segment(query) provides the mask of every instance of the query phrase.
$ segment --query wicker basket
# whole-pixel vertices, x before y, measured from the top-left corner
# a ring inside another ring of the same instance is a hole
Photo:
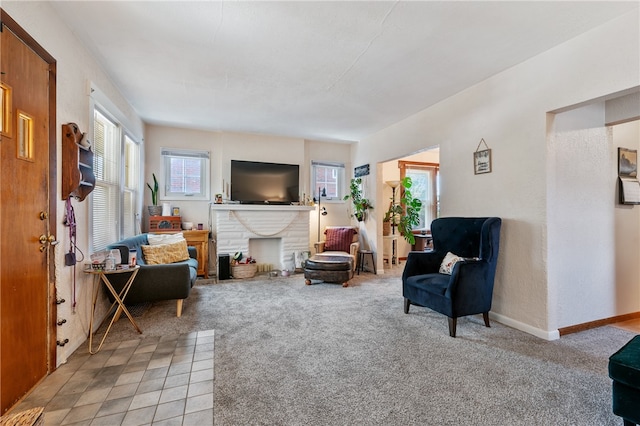
[[[257,271],[257,264],[253,263],[254,264],[239,264],[231,266],[231,272],[233,277],[237,279],[240,278],[250,278],[254,277]]]
[[[39,426],[44,424],[44,417],[43,413],[44,407],[37,407],[21,412],[15,414],[7,415],[0,417],[0,426]]]

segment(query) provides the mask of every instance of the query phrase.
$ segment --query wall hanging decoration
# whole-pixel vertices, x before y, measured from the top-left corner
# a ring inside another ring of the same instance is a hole
[[[364,165],[360,166],[354,168],[354,177],[358,177],[365,176],[370,174],[370,167],[369,163]]]
[[[491,151],[483,138],[482,138],[478,145],[477,149],[474,153],[474,174],[479,174],[490,173],[492,170]],[[483,143],[486,149],[482,150],[479,149]]]
[[[82,201],[93,191],[95,185],[94,164],[94,154],[92,150],[91,144],[86,134],[81,131],[76,123],[68,123],[62,125],[62,176],[61,191],[62,199],[66,200],[70,197],[74,196],[77,200]]]
[[[637,150],[633,150],[620,147],[618,149],[618,164],[619,186],[619,202],[622,204],[640,204],[640,183],[637,178]]]

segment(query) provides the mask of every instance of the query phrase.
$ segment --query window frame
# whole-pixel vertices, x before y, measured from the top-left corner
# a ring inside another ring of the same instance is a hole
[[[160,182],[161,186],[159,196],[159,200],[176,201],[207,201],[211,199],[210,192],[210,171],[211,165],[210,152],[205,150],[201,150],[177,148],[161,147],[161,151],[160,155],[162,166],[161,164]],[[200,159],[200,170],[199,177],[202,190],[198,193],[174,192],[169,193],[170,183],[172,178],[170,163],[173,158],[196,158]]]
[[[398,160],[398,166],[400,170],[400,178],[401,180],[405,178],[407,174],[407,169],[412,169],[432,171],[434,172],[431,190],[434,196],[434,201],[430,204],[429,213],[433,220],[439,217],[439,213],[440,209],[439,204],[440,201],[438,179],[439,181],[439,164],[437,163],[410,161]],[[430,225],[425,218],[425,222],[424,227],[417,227],[412,229],[429,229]],[[424,202],[426,200],[421,200],[423,203],[423,208],[427,209],[428,204]],[[400,197],[402,197],[404,189],[401,185],[401,190]],[[412,191],[412,194],[415,198],[415,194]]]
[[[142,201],[142,175],[140,169],[142,165],[142,144],[140,140],[127,130],[124,124],[100,102],[92,99],[90,122],[92,149],[94,153],[94,169],[96,176],[95,186],[89,198],[90,206],[90,233],[89,244],[92,252],[104,250],[107,245],[124,238],[133,236],[140,232],[140,212]],[[110,146],[113,156],[109,161],[116,161],[111,179],[101,178],[100,167],[104,168],[104,161],[106,156],[96,152],[96,112],[113,126],[114,135],[107,143],[115,143],[117,146]],[[103,211],[96,212],[98,194],[101,188],[114,193],[105,198],[105,202],[112,205]],[[131,161],[133,166],[137,170],[137,174],[128,181],[126,175],[127,161]],[[135,155],[129,160],[125,159],[127,147],[135,149]],[[109,219],[98,224],[95,218],[109,213]],[[99,229],[107,236],[100,242],[96,241]],[[124,217],[127,212],[130,217]],[[129,206],[126,213],[125,210],[127,205]],[[108,224],[113,224],[111,229]],[[124,201],[128,198],[128,204]]]
[[[344,203],[344,197],[346,194],[346,168],[344,163],[328,161],[320,161],[312,160],[311,165],[311,171],[310,175],[312,192],[311,196],[315,201],[319,195],[316,189],[318,187],[316,178],[317,176],[316,169],[319,167],[333,168],[337,174],[336,179],[337,180],[336,184],[337,194],[335,197],[321,196],[322,203]]]

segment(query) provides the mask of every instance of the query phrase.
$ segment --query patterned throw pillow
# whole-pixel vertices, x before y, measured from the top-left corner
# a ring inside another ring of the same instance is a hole
[[[453,268],[456,263],[460,261],[464,261],[464,258],[458,256],[448,251],[442,262],[439,269],[440,274],[444,274],[451,275]]]
[[[189,256],[186,240],[181,241],[169,244],[151,245],[142,245],[142,250],[145,258],[145,262],[150,265],[159,264],[167,264],[187,260]]]
[[[349,227],[345,227],[343,228],[327,228],[325,232],[326,237],[325,241],[324,250],[327,251],[340,251],[349,252],[355,230]]]

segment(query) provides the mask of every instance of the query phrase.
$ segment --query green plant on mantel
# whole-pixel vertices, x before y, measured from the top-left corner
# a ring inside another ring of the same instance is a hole
[[[413,228],[420,223],[420,219],[419,214],[422,207],[422,201],[413,197],[410,191],[412,184],[411,177],[404,177],[401,181],[402,190],[401,193],[400,204],[404,209],[404,215],[401,215],[397,225],[400,233],[408,243],[413,245],[415,242],[415,237],[413,233]]]
[[[373,209],[373,206],[369,200],[363,196],[362,189],[362,178],[353,178],[350,182],[350,187],[349,194],[344,196],[344,200],[351,199],[353,206],[354,210],[353,215],[358,221],[362,221],[366,219],[366,214],[369,209]]]

